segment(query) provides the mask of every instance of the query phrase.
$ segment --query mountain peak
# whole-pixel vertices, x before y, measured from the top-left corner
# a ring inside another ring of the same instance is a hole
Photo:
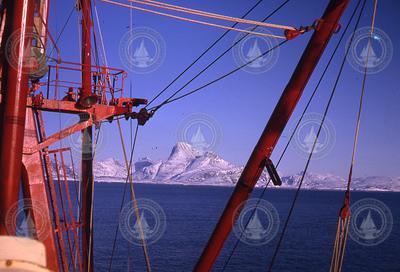
[[[170,155],[168,160],[172,160],[176,159],[183,160],[191,159],[195,158],[198,154],[198,151],[189,144],[184,142],[178,142],[173,148]]]
[[[194,149],[189,143],[185,142],[178,142],[174,145],[173,150],[176,149],[181,150]]]
[[[173,148],[168,159],[164,161],[154,161],[147,157],[142,158],[135,162],[134,181],[167,184],[215,185],[230,186],[236,184],[242,172],[243,167],[238,167],[225,160],[212,151],[200,152],[191,145],[184,142],[178,142]],[[126,180],[127,172],[124,164],[115,158],[109,158],[102,161],[96,161],[94,168],[94,173],[96,181],[119,182]],[[400,177],[391,177],[369,176],[371,177],[353,178],[352,186],[352,190],[387,191],[400,191]],[[345,178],[331,174],[323,174],[307,172],[303,182],[303,189],[345,190],[347,182]],[[283,188],[297,188],[303,172],[291,175],[285,175],[280,173]],[[257,184],[258,187],[263,186],[269,177],[264,171]],[[72,180],[74,175],[73,167],[67,167],[67,172],[68,178]],[[53,173],[57,173],[53,164]]]
[[[110,165],[114,165],[112,164],[119,166],[117,167],[121,167],[125,168],[126,166],[125,161],[121,161],[117,158],[115,157],[111,157],[113,158],[109,158],[103,161],[104,163]]]

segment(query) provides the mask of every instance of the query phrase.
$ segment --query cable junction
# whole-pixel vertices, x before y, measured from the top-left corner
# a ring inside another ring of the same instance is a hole
[[[281,39],[291,39],[305,31],[301,28],[297,29],[294,27],[282,25],[260,22],[227,16],[218,14],[201,11],[192,9],[184,8],[180,6],[172,5],[154,1],[129,0],[130,3],[140,4],[174,11],[204,17],[220,20],[253,25],[280,29],[285,31],[283,35],[278,35],[253,31],[239,28],[230,27],[223,25],[175,15],[146,8],[140,7],[136,5],[131,5],[109,0],[100,0],[103,2],[123,7],[137,10],[179,20],[213,27],[240,32],[263,37],[269,37]]]

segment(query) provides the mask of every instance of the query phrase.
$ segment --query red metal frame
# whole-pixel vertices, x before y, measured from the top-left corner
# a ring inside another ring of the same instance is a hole
[[[54,222],[53,231],[57,238],[57,242],[58,254],[50,256],[53,258],[57,257],[57,261],[61,258],[61,263],[60,267],[62,267],[64,271],[68,271],[68,267],[66,263],[66,255],[64,246],[64,240],[62,232],[62,225],[59,216],[59,211],[57,197],[53,179],[51,162],[47,147],[42,150],[42,154],[44,165],[44,171],[46,174],[47,180],[48,194],[48,198],[51,205],[51,209],[53,217],[53,224]],[[42,142],[46,137],[44,126],[43,116],[41,111],[36,111],[36,119],[38,135],[39,141]],[[32,197],[38,197],[33,195]]]
[[[120,115],[133,116],[132,107],[136,105],[133,99],[114,98],[115,89],[109,78],[110,70],[125,78],[124,71],[105,67],[96,67],[95,71],[106,76],[105,84],[92,83],[93,67],[91,63],[91,15],[90,0],[79,0],[83,16],[82,25],[82,62],[79,68],[72,67],[77,63],[65,62],[56,64],[54,68],[56,72],[54,81],[49,78],[45,86],[55,88],[56,94],[61,86],[79,86],[76,81],[60,80],[60,70],[81,71],[82,83],[77,101],[59,101],[55,95],[55,100],[44,99],[42,92],[36,96],[34,88],[29,98],[28,75],[22,66],[25,52],[25,45],[31,43],[32,31],[34,19],[34,5],[37,1],[27,0],[5,0],[6,14],[2,44],[16,31],[20,31],[17,59],[18,66],[16,68],[3,60],[0,113],[0,128],[3,133],[0,136],[0,234],[14,235],[16,230],[9,231],[4,228],[5,212],[18,200],[21,176],[23,171],[24,193],[31,198],[43,201],[50,207],[47,213],[41,217],[37,216],[33,206],[33,215],[36,226],[44,224],[38,220],[49,222],[48,226],[49,236],[43,241],[47,250],[48,267],[55,271],[63,270],[68,271],[68,265],[63,232],[67,232],[68,245],[71,255],[74,249],[79,250],[77,228],[82,227],[82,256],[77,256],[80,270],[93,271],[93,238],[92,225],[93,183],[92,153],[82,155],[82,190],[80,206],[81,222],[74,222],[72,208],[62,150],[48,151],[49,145],[82,129],[84,136],[81,144],[92,147],[92,125],[109,118]],[[258,179],[297,103],[332,34],[336,31],[339,19],[350,0],[331,0],[278,103],[267,124],[209,241],[195,268],[196,272],[210,270],[231,230],[243,201],[247,200]],[[48,111],[78,114],[85,113],[87,119],[46,138],[41,111]],[[54,155],[63,217],[63,224],[60,219],[56,190],[52,174],[50,153]],[[46,18],[41,18],[43,25],[42,31],[48,35],[47,23],[47,14],[43,14]],[[97,105],[98,97],[93,89],[101,88],[101,103]],[[48,12],[48,1],[42,0],[47,2],[38,9],[42,12]],[[107,88],[112,97],[109,104],[105,96]],[[60,174],[57,153],[61,159],[62,174]],[[66,207],[69,207],[69,221]],[[124,85],[122,79],[121,96]],[[57,263],[61,256],[61,266]],[[61,81],[67,85],[59,85]],[[40,157],[44,163],[43,169]]]
[[[96,125],[105,120],[111,121],[115,116],[124,116],[128,118],[137,118],[141,115],[132,111],[133,107],[148,103],[145,99],[123,98],[123,91],[126,74],[123,70],[108,67],[91,65],[90,45],[90,0],[80,0],[83,16],[82,63],[77,63],[57,60],[56,66],[49,66],[48,82],[32,82],[32,88],[29,89],[28,74],[21,65],[16,70],[6,61],[2,60],[2,93],[0,97],[0,129],[5,132],[0,135],[0,234],[14,235],[15,231],[4,228],[6,212],[18,201],[20,184],[22,178],[24,196],[31,199],[32,207],[31,211],[36,228],[46,226],[47,237],[38,237],[46,246],[47,266],[53,271],[69,271],[67,252],[74,263],[73,271],[93,271],[93,240],[91,227],[93,215],[93,189],[92,154],[82,154],[82,184],[81,198],[78,202],[80,222],[74,219],[72,211],[72,202],[67,178],[63,153],[69,149],[48,150],[49,146],[74,133],[84,130],[83,145],[91,145],[92,124]],[[52,40],[47,28],[48,0],[35,1],[29,0],[3,1],[7,11],[6,21],[2,30],[2,44],[4,49],[4,41],[23,25],[19,42],[23,44],[20,49],[25,49],[25,45],[31,43],[32,33],[26,33],[33,30],[34,3],[39,5],[35,9],[39,13],[35,19],[35,28],[43,39],[42,44],[46,45],[47,36]],[[86,119],[48,137],[45,133],[42,111],[84,115]],[[81,87],[77,97],[68,95],[60,100],[59,91],[61,87],[72,88]],[[51,90],[55,90],[52,99],[44,99],[42,88],[47,88],[47,98]],[[51,153],[56,166],[57,182],[53,180],[52,163]],[[30,50],[21,50],[17,56],[21,63],[26,56],[22,55]],[[37,201],[49,208],[44,211],[35,206]],[[85,99],[95,97],[94,104]],[[78,229],[82,229],[80,246]],[[91,81],[95,74],[98,80]],[[52,79],[50,72],[55,71]],[[78,72],[72,76],[70,72]],[[81,76],[81,81],[75,80]],[[65,74],[70,74],[65,79]]]
[[[56,246],[53,228],[53,221],[49,210],[34,206],[38,203],[41,203],[43,207],[49,207],[49,203],[46,191],[46,181],[45,174],[42,168],[41,157],[41,153],[38,152],[30,154],[24,154],[22,160],[24,166],[23,177],[24,197],[38,201],[32,201],[32,211],[35,224],[37,226],[45,227],[47,229],[42,229],[41,232],[45,233],[44,237],[37,237],[45,244],[48,267],[54,271],[59,271],[58,259],[53,256],[58,256]],[[40,139],[37,134],[37,130],[38,128],[36,120],[39,113],[35,113],[32,109],[27,109],[24,142],[24,147],[33,146],[37,145]]]
[[[96,82],[91,82],[90,88],[93,90],[93,94],[97,95],[99,101],[103,104],[105,100],[109,100],[111,104],[115,100],[117,96],[122,97],[125,84],[125,80],[127,76],[126,72],[124,70],[115,68],[96,65],[89,66],[73,62],[60,61],[55,65],[49,65],[48,77],[47,81],[40,82],[41,90],[45,88],[46,98],[49,98],[50,87],[56,88],[53,99],[58,99],[60,94],[58,92],[60,88],[64,88],[66,92],[70,88],[74,90],[74,94],[76,94],[75,90],[83,86],[81,80],[73,80],[70,78],[78,78],[78,72],[80,75],[84,71],[82,67],[89,67],[90,70],[91,78],[96,77]],[[89,107],[80,107],[84,109]]]
[[[77,271],[75,264],[78,264],[81,272],[82,268],[81,254],[75,254],[75,252],[80,252],[78,233],[78,226],[75,222],[73,211],[73,207],[70,195],[69,187],[65,165],[64,157],[62,152],[69,151],[66,149],[55,149],[48,152],[53,155],[56,169],[58,184],[59,191],[60,201],[62,208],[64,227],[63,231],[66,232],[68,241],[69,255],[73,264],[73,270]],[[64,206],[68,206],[69,218],[68,215],[67,210]],[[58,156],[60,157],[61,162],[61,166],[60,166]],[[62,175],[60,172],[60,168],[62,169]],[[72,238],[70,233],[72,230]]]
[[[90,109],[86,109],[76,108],[76,103],[67,101],[47,100],[45,99],[41,100],[40,105],[34,105],[33,100],[30,96],[27,102],[27,107],[32,107],[37,110],[42,110],[46,111],[64,113],[85,114],[89,117],[86,121],[82,121],[66,128],[48,137],[36,145],[32,145],[28,147],[24,147],[23,152],[25,154],[31,154],[39,151],[79,131],[86,129],[94,124],[98,125],[101,121],[121,115],[130,116],[132,107],[129,103],[133,100],[120,98],[116,106],[112,106],[97,104],[93,105]],[[128,103],[121,103],[126,101]]]
[[[27,96],[28,92],[28,75],[23,67],[26,50],[25,49],[27,45],[31,44],[32,36],[29,32],[32,31],[34,11],[34,1],[26,0],[8,0],[3,2],[6,9],[6,18],[5,27],[3,35],[3,45],[11,36],[14,33],[13,37],[18,46],[16,60],[12,65],[7,61],[3,60],[1,89],[2,93],[0,111],[0,130],[2,133],[0,145],[0,234],[8,234],[4,226],[6,212],[14,203],[18,201],[21,177],[22,154],[24,135]],[[11,234],[15,234],[15,230],[10,230]]]
[[[243,202],[247,200],[259,178],[279,139],[302,94],[305,87],[325,49],[331,37],[338,27],[338,22],[342,15],[348,4],[349,0],[331,0],[325,11],[296,68],[273,112],[257,144],[254,149],[224,210],[194,270],[197,271],[210,271],[222,248],[240,212],[240,208]]]

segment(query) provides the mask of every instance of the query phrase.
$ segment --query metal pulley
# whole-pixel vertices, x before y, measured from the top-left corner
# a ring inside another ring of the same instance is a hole
[[[148,112],[146,108],[142,108],[139,112],[133,112],[129,115],[126,116],[126,119],[132,118],[133,119],[137,119],[139,125],[141,126],[145,125],[146,122],[153,116],[153,112]]]

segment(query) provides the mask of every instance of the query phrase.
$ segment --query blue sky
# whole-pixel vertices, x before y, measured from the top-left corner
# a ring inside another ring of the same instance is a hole
[[[186,117],[194,113],[207,114],[214,119],[221,133],[215,151],[225,159],[239,165],[245,164],[310,37],[310,32],[287,43],[280,49],[277,63],[268,71],[258,74],[241,71],[197,93],[161,109],[139,132],[136,158],[148,156],[154,159],[166,159],[178,138],[179,130]],[[378,175],[399,176],[400,148],[399,134],[400,128],[399,115],[400,88],[396,83],[400,65],[398,53],[400,39],[396,28],[400,1],[379,1],[376,25],[388,35],[393,46],[393,56],[388,66],[379,73],[368,75],[355,172],[356,176]],[[148,27],[156,30],[165,42],[165,60],[156,71],[146,74],[129,73],[126,83],[132,85],[133,97],[151,98],[162,89],[211,43],[222,34],[224,30],[174,20],[141,12],[133,11],[133,27]],[[328,118],[332,122],[336,137],[331,151],[322,158],[313,160],[309,171],[346,176],[349,165],[362,75],[346,63],[343,76],[339,84]],[[113,67],[124,67],[118,52],[121,39],[129,29],[129,10],[97,1],[97,5],[109,63]],[[269,21],[274,23],[295,26],[308,25],[321,16],[328,1],[299,1],[293,0]],[[239,17],[247,11],[256,1],[223,0],[182,1],[169,0],[168,3]],[[276,161],[296,120],[299,116],[321,73],[340,34],[336,34],[332,39],[275,151],[272,159]],[[63,59],[77,61],[79,57],[77,16],[76,11],[61,37],[59,45]],[[343,44],[309,111],[322,114],[346,47]],[[176,90],[224,50],[231,45],[239,33],[231,32],[219,44],[169,90],[158,102]],[[103,125],[104,140],[97,159],[112,157],[123,158],[118,136],[116,123]],[[229,53],[214,66],[185,89],[189,91],[237,67],[233,55]],[[58,35],[75,1],[51,2],[50,29],[53,36]],[[291,147],[282,162],[280,170],[285,173],[294,173],[302,170],[306,160]],[[282,2],[266,0],[246,18],[260,20]],[[374,2],[367,1],[366,10],[359,26],[369,26]],[[49,133],[64,126],[64,116],[61,123],[59,117],[54,115],[48,119]],[[352,0],[341,22],[345,24],[357,2]],[[129,143],[129,122],[122,121],[127,143]]]

